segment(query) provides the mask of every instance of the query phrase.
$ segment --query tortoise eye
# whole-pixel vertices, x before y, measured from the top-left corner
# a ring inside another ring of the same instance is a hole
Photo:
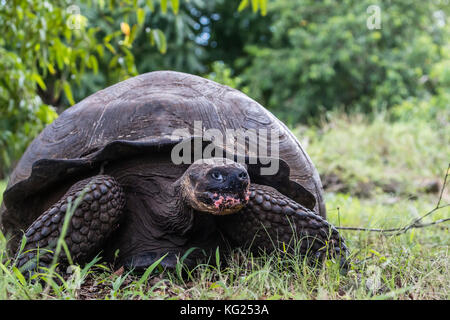
[[[213,179],[220,181],[224,180],[223,176],[220,172],[214,171],[211,175]]]

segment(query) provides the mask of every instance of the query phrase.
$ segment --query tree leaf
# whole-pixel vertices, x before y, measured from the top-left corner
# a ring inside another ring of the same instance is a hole
[[[119,56],[117,55],[115,55],[110,61],[108,65],[108,66],[110,69],[115,67],[117,64],[117,63]]]
[[[140,26],[144,24],[145,20],[145,10],[142,8],[138,8],[136,12],[138,26],[139,24]]]
[[[152,0],[148,0],[146,1],[147,5],[147,6],[152,13],[154,10],[154,5]]]
[[[261,14],[262,16],[266,16],[267,12],[267,0],[260,0],[259,3],[259,5],[261,10]]]
[[[69,83],[66,80],[63,84],[63,89],[68,100],[71,105],[74,105],[75,103]]]
[[[104,53],[104,49],[102,45],[101,44],[97,44],[96,46],[96,50],[100,58],[103,58]]]
[[[128,43],[130,46],[133,42],[136,36],[137,32],[137,26],[139,26],[135,24],[131,29],[130,35],[129,36]]]
[[[179,0],[171,0],[172,8],[173,11],[175,15],[177,15],[179,11]]]
[[[259,7],[259,1],[257,0],[251,0],[252,8],[252,10],[254,13],[257,12],[257,11]]]
[[[160,1],[161,5],[161,9],[164,15],[165,14],[167,13],[167,0],[162,0]]]
[[[51,74],[54,75],[56,72],[52,64],[50,63],[48,63],[47,66],[48,69]]]
[[[241,1],[237,10],[239,11],[237,12],[240,12],[245,9],[248,5],[248,0],[241,0]]]
[[[46,90],[46,86],[40,75],[36,73],[34,73],[33,72],[32,77],[37,83],[42,90]]]
[[[156,29],[152,31],[155,43],[160,52],[160,53],[164,54],[165,53],[167,49],[167,45],[165,36],[163,32],[159,29]]]
[[[116,51],[112,45],[108,43],[106,43],[104,44],[111,53],[116,54]]]
[[[98,62],[95,56],[94,55],[90,55],[89,58],[90,66],[93,70],[96,75],[98,72]]]

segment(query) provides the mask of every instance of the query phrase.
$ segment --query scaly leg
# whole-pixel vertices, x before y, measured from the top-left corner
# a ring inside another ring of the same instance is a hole
[[[253,184],[249,188],[250,194],[248,204],[238,213],[220,217],[219,225],[229,240],[236,246],[250,247],[255,250],[263,249],[270,252],[276,249],[293,253],[295,248],[294,243],[297,239],[299,254],[308,255],[323,259],[327,253],[331,256],[340,258],[341,266],[347,267],[345,260],[348,252],[343,239],[334,227],[321,217],[269,186]]]
[[[69,201],[73,205],[78,197],[82,195],[82,199],[72,216],[64,239],[66,243],[74,263],[81,263],[97,254],[105,240],[117,226],[125,203],[125,198],[121,187],[114,178],[106,175],[99,175],[78,182],[71,187],[61,199],[36,219],[26,231],[25,235],[27,239],[25,247],[18,256],[17,267],[25,271],[31,271],[36,270],[40,267],[48,267],[52,261],[57,242],[61,232]],[[63,249],[58,261],[64,263],[68,261]]]

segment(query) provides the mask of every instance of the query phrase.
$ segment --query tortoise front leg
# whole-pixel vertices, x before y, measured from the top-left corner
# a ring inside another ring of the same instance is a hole
[[[78,197],[83,197],[70,220],[66,235],[64,239],[74,263],[81,263],[98,253],[104,241],[117,226],[125,203],[125,198],[121,187],[114,178],[106,175],[99,175],[78,182],[71,187],[62,198],[34,221],[25,233],[27,241],[23,251],[17,254],[17,267],[25,271],[30,271],[49,266],[53,259],[57,241],[61,234],[62,228],[67,212],[69,201],[73,205]],[[63,250],[57,260],[61,263],[67,263],[67,258]]]
[[[303,255],[311,255],[321,259],[328,253],[332,256],[340,258],[341,266],[346,266],[345,258],[347,253],[347,249],[342,238],[334,227],[321,217],[271,187],[262,185],[252,184],[249,189],[250,193],[248,204],[239,213],[221,217],[220,227],[231,242],[236,246],[244,246],[256,250],[263,249],[270,252],[276,249],[291,253],[295,252],[295,242],[297,242],[297,252]]]

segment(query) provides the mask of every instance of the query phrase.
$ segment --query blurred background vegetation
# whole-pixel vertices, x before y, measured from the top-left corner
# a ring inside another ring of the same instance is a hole
[[[294,129],[317,165],[326,185],[351,180],[344,188],[364,193],[362,186],[369,184],[375,189],[408,191],[412,188],[408,177],[419,175],[418,184],[426,183],[427,178],[439,177],[449,158],[450,78],[450,27],[448,20],[450,5],[448,0],[419,1],[409,0],[384,1],[366,0],[147,0],[0,0],[0,168],[0,178],[6,178],[32,139],[62,111],[96,91],[122,80],[145,72],[168,69],[197,74],[239,89],[265,106]],[[370,29],[366,24],[373,14],[368,8],[377,4],[381,11],[379,28]]]

